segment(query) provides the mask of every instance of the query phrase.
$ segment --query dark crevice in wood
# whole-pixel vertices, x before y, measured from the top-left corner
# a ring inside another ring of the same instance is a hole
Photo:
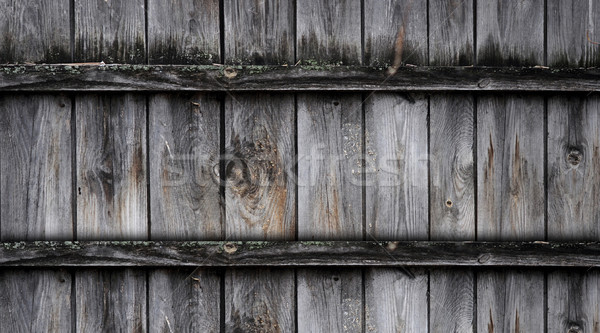
[[[220,63],[225,65],[225,23],[224,4],[224,0],[219,0],[219,33],[220,39],[219,37],[220,59]]]

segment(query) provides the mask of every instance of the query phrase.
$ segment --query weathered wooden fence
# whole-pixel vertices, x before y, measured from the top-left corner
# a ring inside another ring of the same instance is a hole
[[[168,0],[0,0],[0,73],[0,332],[246,332],[600,332],[600,121],[600,44],[600,4],[590,0]]]

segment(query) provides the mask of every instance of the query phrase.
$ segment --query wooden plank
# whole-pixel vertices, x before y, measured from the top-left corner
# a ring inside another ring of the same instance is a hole
[[[184,332],[190,330],[201,332],[218,332],[220,328],[220,290],[221,274],[211,271],[189,268],[191,269],[157,269],[149,272],[149,332]]]
[[[71,101],[67,96],[35,95],[5,95],[0,98],[0,167],[0,221],[1,237],[2,241],[23,240],[72,240],[73,229],[71,197],[72,186],[71,167]]]
[[[0,310],[0,331],[5,332],[70,332],[71,328],[71,273],[63,270],[5,270],[0,271]]]
[[[220,46],[219,9],[219,0],[177,0],[171,1],[149,0],[147,16],[148,22],[148,51],[149,63],[154,64],[206,64],[219,63],[221,58]]]
[[[232,64],[252,64],[256,65],[271,64],[294,64],[295,41],[294,37],[295,29],[294,22],[295,10],[293,1],[280,0],[242,1],[226,0],[224,4],[225,46],[225,63]],[[302,4],[303,7],[311,7],[307,4]]]
[[[366,150],[366,215],[368,236],[380,240],[428,240],[428,180],[427,129],[428,99],[423,95],[415,95],[413,103],[400,94],[383,93],[374,95],[365,102]]]
[[[76,0],[74,4],[75,26],[75,61],[103,61],[107,63],[146,63],[145,19],[145,7],[144,0],[112,0],[108,1],[86,0]]]
[[[176,95],[158,94],[151,96],[149,101],[150,161],[151,234],[153,240],[205,240],[222,238],[224,231],[222,216],[223,203],[220,194],[218,173],[219,169],[220,101],[213,96],[198,94]]]
[[[474,1],[461,1],[429,0],[429,64],[436,66],[458,65],[463,66],[474,64],[474,43],[473,16],[474,12],[473,5]]]
[[[296,9],[297,31],[296,36],[297,58],[305,63],[322,63],[352,65],[361,64],[361,5],[360,0],[313,0],[310,5],[299,5]]]
[[[548,63],[551,66],[562,67],[595,67],[600,65],[600,52],[597,45],[600,40],[600,28],[594,28],[600,20],[600,7],[597,2],[593,1],[559,0],[549,0],[547,5],[548,9],[547,25],[548,29],[547,33]]]
[[[477,26],[476,31],[477,38],[476,53],[477,65],[492,66],[523,66],[544,65],[544,0],[514,1],[492,0],[478,0],[476,7]]]
[[[430,332],[438,333],[447,332],[473,332],[474,326],[474,292],[475,288],[474,283],[474,272],[469,269],[438,269],[430,271],[430,294],[429,299],[430,319]]]
[[[400,62],[418,65],[424,65],[428,64],[427,55],[428,51],[427,20],[427,2],[415,0],[378,0],[378,1],[364,1],[364,64],[372,66],[399,66]]]
[[[600,292],[599,288],[600,284],[600,275],[597,270],[590,271],[589,269],[585,271],[554,271],[548,274],[548,331],[557,332],[596,332],[600,331]]]
[[[46,66],[0,66],[0,92],[32,91],[41,92],[59,92],[107,91],[114,92],[135,91],[259,91],[263,92],[278,91],[485,91],[587,92],[600,91],[599,69],[496,68],[480,67],[400,67],[395,75],[388,76],[384,68],[373,68],[338,66],[236,66],[232,67],[214,66],[158,66],[128,65],[63,65]]]
[[[69,19],[70,15],[70,0],[27,0],[19,1],[5,0],[1,2],[3,9],[0,13],[0,55],[0,63],[19,63],[28,62],[41,63],[66,62],[71,60],[70,29]]]
[[[341,268],[334,268],[325,270],[321,269],[318,274],[312,270],[298,270],[298,319],[298,332],[361,332],[363,324],[363,296],[362,279],[360,271]]]

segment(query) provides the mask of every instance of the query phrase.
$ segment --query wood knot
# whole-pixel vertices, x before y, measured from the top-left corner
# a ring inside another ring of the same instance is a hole
[[[451,208],[453,205],[453,203],[449,198],[445,203],[448,208]]]
[[[491,255],[486,253],[479,255],[478,259],[478,263],[482,264],[486,263],[491,259]]]
[[[340,103],[338,101],[334,101],[333,104],[335,106],[339,106]]]
[[[388,249],[386,250],[392,251],[396,250],[396,249],[398,246],[399,242],[397,241],[391,241],[393,242],[388,242],[386,248]]]
[[[237,75],[237,70],[231,67],[228,67],[224,69],[224,76],[229,79],[232,79],[236,77]]]
[[[569,328],[567,332],[568,333],[579,333],[583,332],[583,331],[579,325],[575,323],[571,323]]]
[[[581,163],[583,157],[581,152],[577,149],[572,149],[567,156],[567,160],[571,165],[576,166],[580,163]]]
[[[483,88],[487,87],[490,83],[490,79],[486,78],[483,79],[482,79],[478,82],[478,86],[479,88]]]
[[[224,246],[224,251],[228,254],[232,254],[236,252],[237,250],[237,245],[233,243],[226,243]]]

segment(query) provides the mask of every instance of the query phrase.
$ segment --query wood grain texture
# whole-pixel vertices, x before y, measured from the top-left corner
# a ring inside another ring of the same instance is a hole
[[[361,64],[361,5],[360,0],[316,0],[307,5],[299,4],[296,9],[297,31],[296,35],[297,59],[305,62],[310,61],[315,61],[319,63],[340,63],[346,65],[354,65]]]
[[[427,65],[427,14],[427,2],[416,0],[376,0],[376,1],[364,1],[364,64],[372,66],[391,66],[395,61],[397,44],[401,44],[401,62],[417,65]],[[399,34],[404,36],[398,40]]]
[[[294,64],[295,39],[295,13],[294,2],[286,0],[269,0],[247,1],[225,0],[224,4],[225,46],[225,63],[234,64],[253,64],[257,65],[270,64]],[[300,6],[311,7],[307,3]]]
[[[315,240],[362,239],[363,228],[362,223],[362,167],[361,163],[363,138],[362,111],[360,96],[348,94],[339,94],[317,95],[299,94],[298,99],[298,225],[298,237],[302,240],[317,239]]]
[[[341,268],[334,268],[325,270],[298,270],[298,303],[298,332],[361,332],[363,324],[363,303],[362,278],[361,271]]]
[[[429,0],[429,65],[440,66],[457,65],[464,66],[473,64],[474,58],[474,34],[473,27],[474,15],[473,1],[465,1]]]
[[[597,270],[590,271],[589,269],[585,271],[554,271],[548,274],[548,331],[553,332],[600,332],[600,275]]]
[[[492,66],[531,66],[544,64],[544,0],[507,1],[499,0],[478,0],[476,8],[477,13],[476,32],[477,38],[476,53],[477,65]]]
[[[220,289],[221,275],[214,271],[197,269],[157,269],[149,272],[149,332],[203,332],[210,333],[219,332],[220,326]]]
[[[106,269],[97,269],[81,270],[76,273],[76,291],[77,299],[76,332],[147,332],[146,309],[146,272],[142,270],[128,269],[116,270]]]
[[[463,332],[473,332],[474,324],[474,274],[472,270],[464,269],[435,269],[430,272],[430,294],[429,298],[430,324],[430,332],[437,333],[452,332],[456,333]]]
[[[378,240],[428,240],[428,181],[427,130],[428,100],[424,95],[414,95],[415,102],[411,103],[402,94],[376,93],[365,102],[366,150],[366,215],[368,238],[373,237]]]
[[[146,152],[146,101],[144,96],[127,94],[125,95],[80,95],[76,99],[77,139],[76,145],[77,157],[77,234],[79,240],[147,240],[148,223],[147,218]]]
[[[0,175],[0,228],[2,232],[0,239],[5,240],[72,240],[73,228],[71,202],[72,192],[71,161],[71,100],[65,96],[37,95],[2,95],[0,99]]]
[[[402,270],[390,268],[368,269],[365,275],[365,298],[366,332],[420,332],[427,331],[428,313],[427,295],[428,291],[428,273],[423,270],[412,270],[415,278],[409,278]]]
[[[227,233],[228,239],[253,240],[291,240],[295,238],[296,220],[296,190],[294,170],[295,159],[294,118],[294,95],[243,94],[227,97],[225,103],[226,157],[226,173]]]
[[[148,51],[149,63],[154,64],[205,64],[220,63],[220,43],[219,0],[180,0],[170,1],[148,0]]]
[[[4,270],[0,271],[0,312],[0,331],[5,332],[71,332],[71,274],[63,270],[19,270]]]
[[[484,95],[478,98],[477,115],[477,157],[478,165],[477,175],[478,189],[477,228],[478,240],[540,240],[544,238],[544,130],[540,123],[544,118],[544,103],[541,97],[532,95],[524,96],[513,95],[499,96]]]
[[[71,60],[70,32],[69,17],[70,13],[69,0],[2,0],[2,9],[0,13],[0,63],[16,63],[31,62],[40,63],[67,62]]]
[[[103,61],[107,63],[146,63],[145,19],[145,9],[144,0],[111,0],[107,1],[95,0],[75,0],[74,4],[75,16],[75,61],[85,62],[90,61]]]
[[[213,240],[220,239],[224,236],[223,213],[223,203],[220,197],[219,180],[220,101],[213,96],[201,94],[178,94],[174,95],[159,94],[149,97],[150,164],[151,234],[153,240]]]
[[[555,67],[595,67],[600,65],[600,52],[597,43],[600,42],[600,26],[596,28],[600,19],[600,5],[595,1],[590,0],[586,1],[580,0],[549,0],[547,5],[548,9],[547,25],[548,29],[547,33],[548,51],[548,65]]]

